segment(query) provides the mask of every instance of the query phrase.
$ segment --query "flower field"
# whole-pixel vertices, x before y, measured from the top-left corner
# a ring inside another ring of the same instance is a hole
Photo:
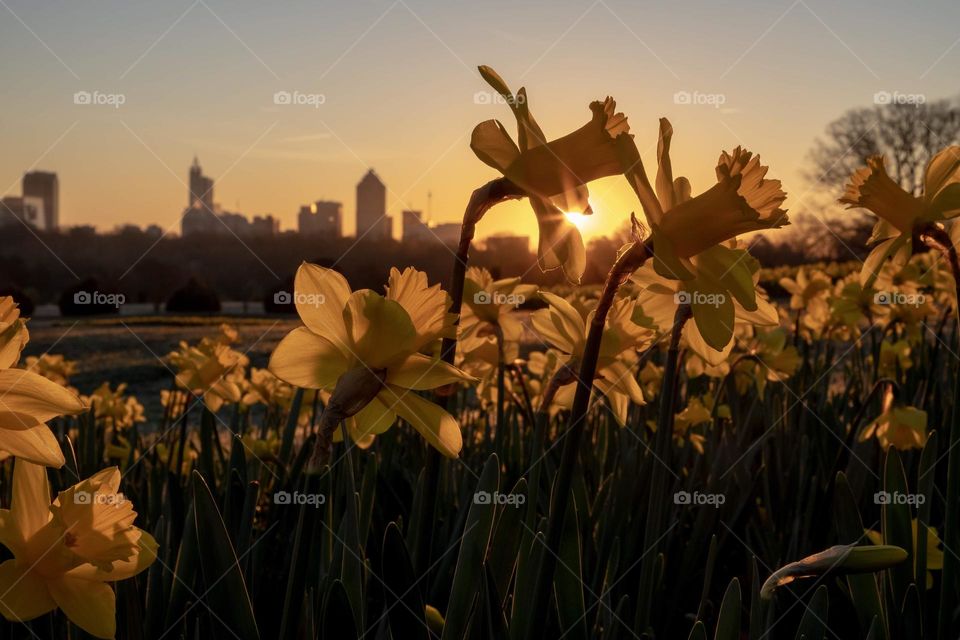
[[[56,331],[44,326],[44,352],[30,351],[31,326],[12,297],[0,297],[0,590],[1,638],[259,638],[498,639],[955,639],[960,636],[960,351],[956,214],[960,214],[960,146],[934,150],[921,187],[909,193],[888,175],[883,157],[870,157],[836,189],[841,203],[876,217],[870,253],[865,261],[762,269],[746,241],[754,231],[774,235],[788,223],[789,196],[759,156],[741,147],[712,154],[717,182],[694,189],[670,158],[674,129],[665,117],[653,128],[628,121],[611,98],[591,103],[587,124],[559,138],[547,137],[531,113],[524,88],[515,93],[495,71],[481,66],[481,76],[503,99],[516,122],[516,135],[495,119],[476,125],[469,146],[498,176],[470,196],[448,282],[434,282],[416,268],[395,265],[381,289],[355,289],[339,271],[305,261],[292,287],[298,320],[277,322],[267,344],[227,322],[170,329],[149,397],[132,393],[115,360],[104,359],[101,384],[73,387],[84,358],[102,357],[95,345],[75,359],[58,353]],[[565,275],[563,287],[544,288],[470,264],[471,241],[486,212],[504,200],[526,199],[539,228],[539,265]],[[630,233],[601,287],[578,286],[590,256],[568,212],[590,213],[588,182],[622,175],[637,197]],[[656,144],[656,167],[648,174],[637,148]],[[137,333],[122,322],[110,331]]]

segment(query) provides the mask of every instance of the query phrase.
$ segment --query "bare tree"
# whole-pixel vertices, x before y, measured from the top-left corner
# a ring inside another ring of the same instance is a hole
[[[853,171],[863,166],[867,156],[884,155],[888,174],[906,190],[918,195],[922,192],[924,171],[929,160],[937,151],[960,140],[960,104],[953,99],[917,104],[907,104],[890,99],[889,103],[872,107],[851,109],[828,125],[824,136],[816,141],[810,154],[811,166],[806,174],[807,178],[833,191],[841,188]]]

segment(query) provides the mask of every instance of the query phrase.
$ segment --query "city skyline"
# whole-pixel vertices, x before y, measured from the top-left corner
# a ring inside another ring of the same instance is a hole
[[[849,107],[873,105],[879,96],[916,96],[931,101],[958,93],[951,70],[960,57],[950,17],[960,17],[960,7],[942,1],[923,13],[904,5],[813,2],[746,3],[728,10],[706,1],[691,1],[680,14],[663,5],[612,2],[494,3],[486,7],[448,6],[435,2],[368,2],[336,7],[294,1],[281,15],[261,3],[216,1],[133,4],[110,0],[82,7],[66,2],[34,3],[12,0],[0,8],[0,49],[9,59],[29,57],[31,65],[8,65],[0,73],[0,93],[5,99],[0,179],[15,187],[26,168],[57,171],[61,179],[61,225],[93,225],[105,231],[128,222],[177,229],[182,206],[183,160],[200,151],[228,210],[274,213],[284,228],[294,228],[300,205],[320,199],[338,201],[352,212],[356,179],[374,166],[387,185],[387,212],[424,209],[431,191],[435,222],[456,223],[471,190],[496,176],[469,151],[469,132],[480,121],[496,117],[513,130],[512,115],[478,76],[476,64],[491,64],[513,87],[526,86],[531,106],[548,137],[558,137],[584,124],[590,101],[612,93],[639,138],[645,164],[653,166],[657,117],[669,116],[675,127],[674,160],[698,193],[711,185],[717,155],[747,141],[783,182],[793,211],[808,206],[807,154],[814,139]],[[622,179],[600,180],[592,189],[595,219],[581,221],[585,237],[612,233],[637,206]],[[491,213],[477,230],[481,237],[501,232],[535,235],[536,226],[524,203],[510,203]],[[924,33],[908,50],[888,46],[904,33]],[[792,126],[772,114],[786,109]],[[705,19],[691,22],[683,14],[694,12]],[[345,222],[344,234],[353,234],[352,219]]]

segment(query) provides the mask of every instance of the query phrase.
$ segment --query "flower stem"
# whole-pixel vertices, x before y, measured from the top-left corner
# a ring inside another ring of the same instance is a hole
[[[678,379],[679,343],[684,325],[691,316],[691,307],[685,304],[677,307],[666,359],[654,445],[655,464],[651,467],[651,479],[644,539],[643,556],[634,629],[645,630],[649,624],[651,607],[655,590],[654,580],[658,554],[654,551],[662,535],[664,504],[667,494],[667,487],[675,412]]]
[[[455,257],[449,288],[451,300],[449,311],[457,317],[455,326],[459,327],[463,298],[465,279],[471,244],[475,234],[476,225],[487,211],[495,205],[506,200],[524,197],[525,193],[505,177],[491,181],[475,190],[466,207],[462,223],[460,239]],[[417,544],[414,553],[413,563],[419,575],[430,566],[430,552],[441,462],[441,455],[434,447],[427,447],[426,459],[424,469],[424,484],[423,499],[416,528],[417,534]],[[442,340],[441,359],[448,364],[453,364],[456,352],[457,338],[455,334]],[[452,387],[439,390],[438,404],[447,410],[453,392]]]
[[[957,446],[960,442],[960,370],[955,375],[953,401],[948,448],[946,505],[943,543],[944,549],[957,549],[960,544],[960,484],[960,453]],[[957,603],[957,589],[958,561],[955,555],[949,553],[944,556],[941,587],[939,614],[939,639],[945,640],[949,637],[953,626],[951,618]],[[949,236],[941,226],[933,224],[920,232],[920,236],[925,244],[938,251],[947,258],[954,280],[956,298],[955,303],[960,323],[960,260]]]
[[[547,526],[546,539],[547,550],[538,571],[530,610],[534,612],[529,626],[521,637],[527,640],[535,640],[543,632],[543,625],[548,617],[548,606],[557,559],[559,555],[563,524],[570,497],[570,490],[586,420],[606,317],[613,303],[617,290],[629,276],[652,256],[652,244],[636,242],[621,252],[608,275],[592,319],[582,357],[570,419],[569,426],[563,435],[564,444],[554,486]]]

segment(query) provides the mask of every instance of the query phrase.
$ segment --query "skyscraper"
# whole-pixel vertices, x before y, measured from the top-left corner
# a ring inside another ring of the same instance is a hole
[[[434,238],[422,215],[422,211],[412,210],[404,210],[401,215],[402,225],[402,229],[401,234],[403,242],[410,242],[427,241]]]
[[[321,235],[331,238],[342,238],[342,206],[341,202],[318,200],[312,206],[308,205],[302,206],[298,215],[298,226],[300,234],[309,235]]]
[[[36,226],[49,230],[55,230],[59,228],[59,187],[57,174],[53,172],[33,171],[25,174],[22,183],[22,193],[25,198],[36,198],[43,201],[43,223]]]
[[[388,239],[392,237],[392,220],[386,216],[386,187],[371,168],[357,185],[356,192],[357,202],[356,237],[377,240]]]
[[[214,195],[213,191],[214,181],[203,174],[202,169],[196,156],[195,155],[194,160],[189,172],[189,181],[188,208],[193,208],[204,209],[210,212],[214,211]]]

